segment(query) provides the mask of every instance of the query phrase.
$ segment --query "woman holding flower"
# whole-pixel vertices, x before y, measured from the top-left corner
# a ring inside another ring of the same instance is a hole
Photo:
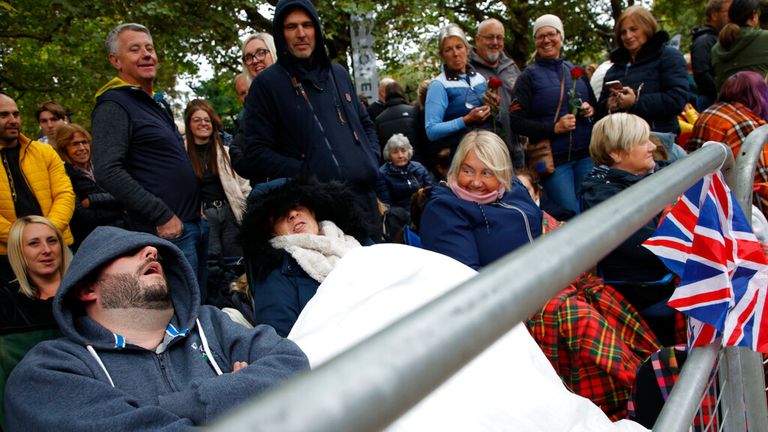
[[[455,24],[449,24],[439,30],[439,51],[443,64],[441,74],[434,78],[428,88],[425,104],[425,128],[428,139],[436,144],[436,150],[450,149],[453,153],[461,139],[468,131],[479,128],[491,129],[492,107],[485,102],[487,85],[485,78],[474,70],[468,62],[470,47],[463,31]]]
[[[542,184],[548,197],[557,205],[574,213],[580,212],[577,197],[582,178],[593,168],[588,149],[592,127],[591,119],[595,98],[589,83],[583,78],[586,73],[579,67],[575,67],[561,57],[561,50],[564,39],[563,25],[560,19],[553,15],[544,15],[535,20],[533,33],[536,50],[535,63],[526,68],[516,81],[514,91],[515,99],[510,107],[510,124],[512,132],[529,137],[529,146],[549,139],[555,168],[554,172],[548,172],[541,163],[531,167],[542,179]]]

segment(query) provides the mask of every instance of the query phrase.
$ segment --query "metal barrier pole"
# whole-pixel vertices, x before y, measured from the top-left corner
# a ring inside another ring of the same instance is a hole
[[[768,125],[763,125],[750,133],[745,140],[741,147],[738,155],[736,159],[736,165],[730,176],[727,176],[728,183],[741,207],[748,219],[751,217],[751,206],[755,171],[764,146],[768,140]]]
[[[746,431],[748,424],[751,431],[768,431],[768,411],[766,407],[765,384],[762,366],[761,355],[745,348],[735,347],[727,347],[720,370],[722,389],[722,405],[725,430],[732,432]],[[710,359],[697,352],[703,349],[715,349],[711,346],[693,349],[681,372],[680,376],[654,426],[653,430],[664,431],[688,431],[693,415],[688,418],[691,409],[696,410],[706,385],[705,370],[707,377],[712,368],[715,358]],[[768,124],[755,130],[747,138],[741,147],[737,161],[732,170],[724,170],[725,176],[746,216],[750,219],[751,213],[752,189],[755,169],[764,144],[768,138]]]
[[[211,427],[216,431],[343,431],[378,430],[386,427],[518,323],[526,319],[583,272],[592,266],[704,175],[718,168],[726,158],[726,149],[721,146],[708,146],[654,175],[585,213],[551,234],[506,256],[483,270],[475,277],[310,372],[235,410],[232,415]]]
[[[766,399],[764,373],[761,354],[744,347],[728,347],[725,351],[725,359],[727,367],[720,371],[726,374],[727,385],[723,387],[723,404],[730,414],[726,420],[726,431],[768,431],[768,403]],[[754,174],[765,144],[768,140],[768,125],[764,125],[750,133],[740,148],[733,175],[729,182],[739,203],[747,218],[751,221]]]
[[[715,343],[706,346],[692,349],[687,358],[677,381],[672,389],[671,393],[653,427],[653,431],[688,431],[698,409],[700,400],[705,391],[719,351],[719,345]]]

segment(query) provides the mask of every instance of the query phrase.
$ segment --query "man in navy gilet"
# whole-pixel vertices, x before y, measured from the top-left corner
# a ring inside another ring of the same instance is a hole
[[[207,225],[201,217],[198,181],[194,173],[181,136],[175,124],[170,107],[161,94],[152,91],[158,65],[158,58],[148,29],[140,24],[124,23],[114,28],[108,35],[106,41],[109,61],[119,74],[98,91],[96,107],[93,112],[93,157],[96,180],[108,191],[124,204],[128,211],[131,230],[152,233],[169,240],[180,248],[196,273],[201,287],[201,299],[206,300]]]

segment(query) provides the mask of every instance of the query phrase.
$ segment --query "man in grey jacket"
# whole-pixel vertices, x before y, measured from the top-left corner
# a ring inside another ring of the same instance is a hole
[[[13,371],[6,387],[6,409],[8,430],[183,430],[209,422],[224,412],[309,367],[305,354],[292,342],[279,337],[271,327],[259,326],[253,329],[237,324],[216,308],[201,305],[193,271],[179,249],[169,242],[149,234],[132,232],[110,227],[99,227],[84,241],[66,274],[53,302],[54,317],[65,337],[37,345]]]
[[[499,114],[498,118],[501,124],[501,131],[497,130],[497,134],[502,135],[508,146],[515,170],[523,168],[525,155],[523,149],[524,138],[510,132],[508,110],[512,100],[512,91],[520,70],[513,60],[504,53],[504,45],[505,31],[503,25],[499,20],[491,18],[481,22],[474,40],[476,46],[470,53],[470,63],[476,70],[488,80],[493,77],[500,79],[503,83],[499,92],[500,98]]]

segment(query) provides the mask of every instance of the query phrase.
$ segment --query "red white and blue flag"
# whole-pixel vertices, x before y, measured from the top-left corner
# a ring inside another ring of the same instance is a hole
[[[768,292],[768,264],[766,257],[745,216],[723,179],[721,172],[706,176],[684,194],[655,232],[643,245],[660,258],[669,269],[681,278],[681,282],[667,304],[689,316],[689,346],[699,346],[709,344],[721,337],[723,346],[745,346],[761,352],[768,352],[768,308],[765,303]]]

